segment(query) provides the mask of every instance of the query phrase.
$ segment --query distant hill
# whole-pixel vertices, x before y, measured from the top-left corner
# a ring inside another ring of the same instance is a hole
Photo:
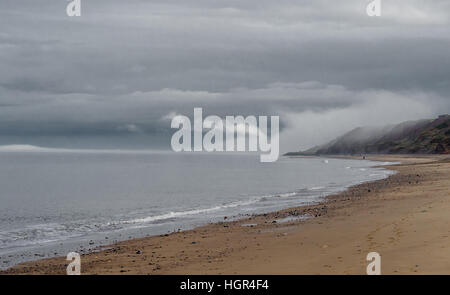
[[[354,129],[347,133],[326,144],[304,151],[287,153],[286,155],[310,155],[343,154],[442,154],[446,154],[450,153],[450,115],[442,115],[436,119],[426,120],[410,121],[384,127],[361,127]]]

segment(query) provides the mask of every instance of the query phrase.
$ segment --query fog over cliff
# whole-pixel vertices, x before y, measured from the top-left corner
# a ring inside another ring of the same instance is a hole
[[[450,113],[450,2],[443,0],[427,1],[411,0],[383,1],[381,17],[368,17],[365,11],[368,1],[283,0],[279,1],[256,0],[222,1],[200,0],[129,0],[82,0],[82,16],[69,18],[66,14],[67,0],[40,0],[28,1],[2,0],[0,14],[0,145],[18,144],[65,148],[133,148],[168,149],[173,131],[170,127],[170,118],[175,114],[193,115],[193,107],[203,107],[205,115],[279,115],[281,124],[281,151],[305,149],[325,142],[357,126],[390,124],[410,120],[435,117],[443,113]]]

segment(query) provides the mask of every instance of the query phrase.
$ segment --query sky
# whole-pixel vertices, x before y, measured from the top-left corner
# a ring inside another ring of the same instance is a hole
[[[326,1],[322,0],[127,0],[81,0],[82,13],[80,17],[69,17],[66,13],[67,0],[0,0],[0,145],[21,144],[68,148],[115,148],[168,149],[174,129],[170,128],[171,117],[180,114],[192,117],[194,107],[202,107],[205,115],[256,115],[278,115],[280,119],[280,148],[282,152],[305,149],[325,142],[358,126],[393,124],[408,120],[431,118],[450,112],[450,1],[382,0],[381,17],[369,17],[366,13],[367,0]]]

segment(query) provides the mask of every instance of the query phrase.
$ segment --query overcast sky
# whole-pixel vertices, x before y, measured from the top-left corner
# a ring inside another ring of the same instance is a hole
[[[82,0],[82,17],[67,17],[65,0],[0,0],[0,144],[32,144],[44,146],[117,148],[168,148],[171,136],[170,119],[174,114],[192,115],[194,107],[203,107],[205,115],[279,115],[282,128],[280,151],[304,149],[331,139],[357,126],[384,124],[431,117],[450,112],[450,1],[382,0],[382,17],[368,17],[365,11],[368,0],[348,0],[344,1],[304,0]]]

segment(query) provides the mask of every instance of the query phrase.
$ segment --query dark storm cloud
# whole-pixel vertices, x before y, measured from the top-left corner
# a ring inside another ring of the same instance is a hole
[[[82,0],[82,17],[70,18],[64,13],[68,1],[56,0],[21,1],[3,0],[0,11],[0,125],[1,144],[19,140],[32,142],[35,136],[99,136],[121,138],[127,133],[135,137],[156,136],[155,140],[170,137],[170,113],[192,114],[193,107],[204,107],[206,113],[222,115],[280,114],[285,137],[285,149],[316,144],[357,125],[388,123],[430,116],[449,111],[450,71],[449,1],[409,1],[383,2],[382,18],[369,18],[365,13],[366,1],[293,1],[246,1],[176,0],[154,1]],[[314,123],[321,125],[321,136],[309,132]],[[367,114],[377,112],[373,117]]]

